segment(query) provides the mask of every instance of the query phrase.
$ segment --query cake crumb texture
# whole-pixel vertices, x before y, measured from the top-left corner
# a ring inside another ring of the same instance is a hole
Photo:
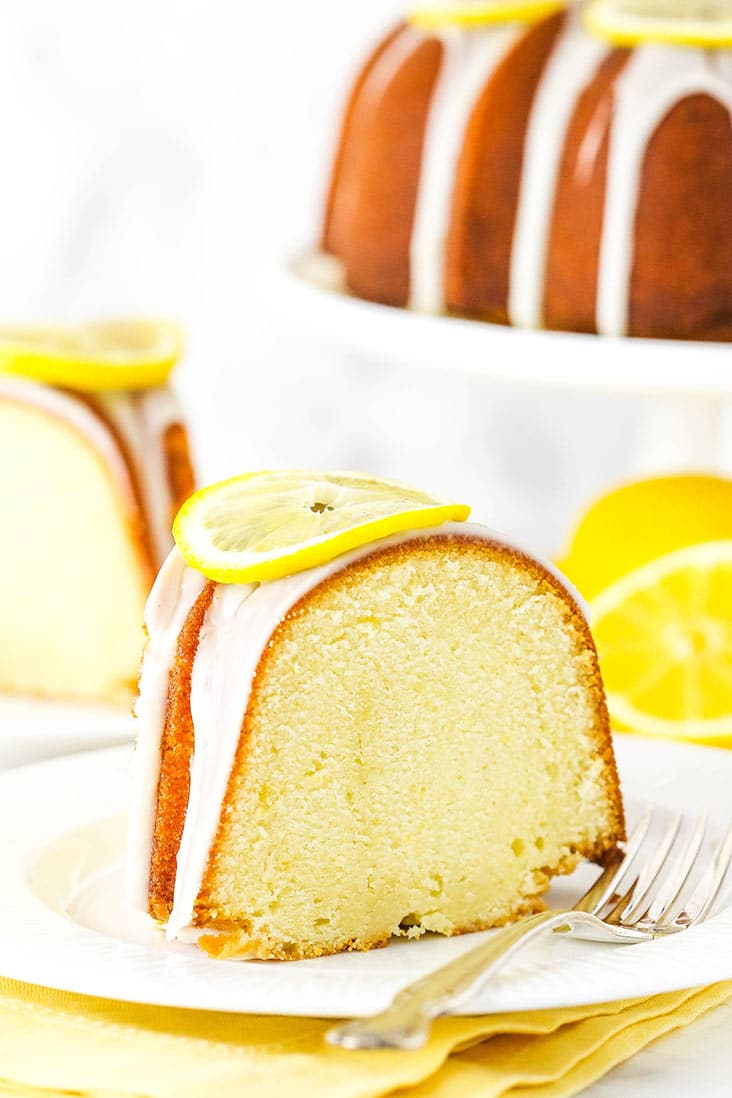
[[[583,856],[600,862],[624,835],[622,810],[597,657],[585,620],[563,586],[537,563],[501,545],[476,539],[435,537],[380,551],[328,578],[293,608],[274,633],[256,674],[218,831],[195,911],[195,924],[209,931],[201,944],[215,955],[290,959],[383,945],[393,936],[450,935],[499,925],[543,907],[541,898],[554,874],[570,872]],[[166,735],[175,739],[175,720],[168,719]]]

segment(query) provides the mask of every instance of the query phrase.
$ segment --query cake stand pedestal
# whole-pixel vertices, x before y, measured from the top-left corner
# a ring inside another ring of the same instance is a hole
[[[659,395],[648,405],[635,458],[635,470],[638,476],[652,475],[660,470],[668,473],[692,470],[732,473],[732,456],[725,427],[728,422],[728,401],[722,397],[700,398],[687,398]]]
[[[525,330],[455,317],[425,315],[355,299],[344,291],[339,264],[319,253],[307,253],[292,260],[286,268],[279,299],[286,298],[287,311],[322,338],[369,361],[481,377],[496,384],[642,398],[647,415],[632,464],[639,475],[680,470],[732,471],[732,449],[726,439],[727,408],[732,405],[732,348],[730,344],[600,337],[588,334]]]

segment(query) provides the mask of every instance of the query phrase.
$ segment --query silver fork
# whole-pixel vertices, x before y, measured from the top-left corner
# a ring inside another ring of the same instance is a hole
[[[648,808],[623,848],[614,852],[599,878],[571,910],[543,912],[501,929],[482,944],[401,990],[384,1011],[365,1019],[357,1019],[330,1029],[326,1036],[329,1043],[348,1049],[417,1049],[427,1041],[432,1020],[464,1005],[493,975],[539,934],[549,930],[595,941],[634,944],[681,932],[702,922],[708,916],[720,892],[732,860],[732,824],[714,854],[705,851],[706,818],[698,818],[685,845],[678,842],[684,819],[676,814],[648,858],[641,855],[653,821],[654,809]],[[686,887],[699,874],[694,889]]]

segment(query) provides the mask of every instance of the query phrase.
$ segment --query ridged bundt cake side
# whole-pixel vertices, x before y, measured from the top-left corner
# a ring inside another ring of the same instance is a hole
[[[409,252],[419,183],[425,125],[443,53],[441,43],[405,26],[384,41],[360,77],[346,118],[340,143],[324,235],[325,248],[342,259],[348,271],[350,288],[362,297],[395,305],[408,305],[410,276]]]
[[[523,175],[525,135],[538,84],[562,26],[565,17],[558,13],[521,32],[507,52],[499,60],[471,110],[455,174],[445,252],[444,303],[448,311],[481,317],[500,323],[508,323],[511,263],[516,220]]]
[[[363,70],[349,102],[328,201],[323,247],[342,262],[347,286],[360,297],[429,312],[449,312],[520,325],[620,335],[727,340],[732,334],[732,228],[727,210],[732,178],[732,50],[646,45],[622,51],[587,35],[575,9],[528,26],[514,23],[476,28],[447,27],[432,35],[408,25],[392,33]]]

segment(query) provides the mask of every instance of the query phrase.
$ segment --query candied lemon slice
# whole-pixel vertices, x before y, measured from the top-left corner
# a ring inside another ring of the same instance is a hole
[[[433,497],[400,483],[357,474],[284,470],[251,473],[206,487],[187,499],[174,522],[174,538],[187,564],[218,582],[241,583],[276,579],[326,562],[351,549],[398,532],[466,519],[471,511],[466,506]]]
[[[181,354],[183,340],[181,330],[172,322],[156,319],[120,319],[74,326],[0,327],[0,372],[22,375],[44,383],[86,391],[95,391],[126,388],[135,389],[149,388],[164,383]]]
[[[647,43],[660,43],[711,48],[732,45],[732,0],[591,0],[583,14],[586,27],[593,34],[621,47]]]
[[[558,564],[587,599],[592,599],[612,583],[639,567],[667,553],[698,543],[716,540],[732,539],[732,480],[717,476],[697,474],[682,474],[633,481],[615,488],[598,498],[581,516]]]
[[[521,22],[532,22],[567,6],[567,0],[492,0],[422,0],[422,2],[414,5],[408,13],[408,22],[427,30],[438,29],[446,25],[475,26],[516,21]]]
[[[612,720],[617,727],[649,735],[671,737],[732,746],[732,540],[698,544],[670,553],[635,571],[606,589],[591,605],[592,622]]]

